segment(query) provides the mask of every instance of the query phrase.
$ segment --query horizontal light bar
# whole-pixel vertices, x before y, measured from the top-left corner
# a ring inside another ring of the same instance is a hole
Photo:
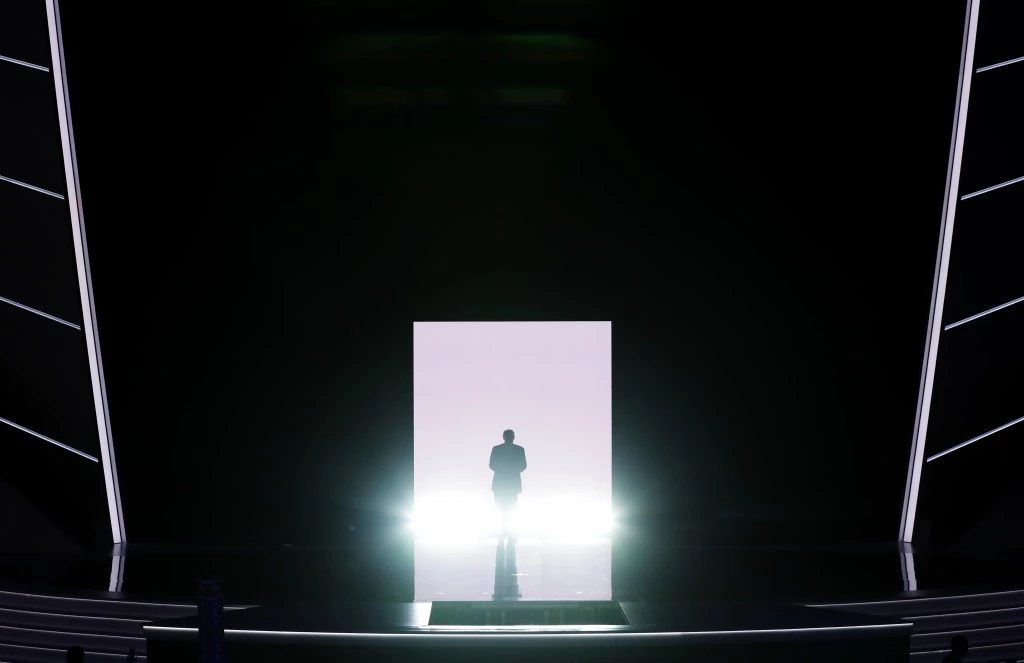
[[[948,330],[979,318],[1024,301],[1024,296],[992,308],[964,319],[947,325],[944,329]]]
[[[66,613],[45,612],[34,610],[27,610],[11,608],[0,608],[0,615],[6,615],[9,613],[16,613],[20,615],[36,615],[46,617],[59,617],[68,618],[76,620],[89,620],[105,622],[124,622],[124,623],[141,625],[153,621],[150,619],[135,619],[119,617],[94,616]]]
[[[981,195],[1019,182],[1024,181],[1024,176],[1008,181],[974,192],[965,195],[960,198],[961,201]]]
[[[376,641],[390,640],[396,644],[403,643],[416,646],[441,645],[448,643],[493,643],[500,641],[506,644],[554,644],[560,641],[572,641],[575,646],[590,642],[595,645],[610,645],[620,640],[635,641],[639,639],[651,641],[706,640],[724,637],[773,635],[777,636],[859,631],[910,631],[914,626],[909,623],[815,627],[802,627],[787,629],[752,629],[709,631],[647,631],[527,633],[475,632],[446,633],[426,630],[393,632],[331,632],[224,629],[225,636],[240,636],[237,641],[285,641],[297,638],[323,642],[332,642],[349,640]],[[198,627],[177,627],[147,624],[142,627],[147,636],[161,634],[174,639],[194,639],[198,633]]]
[[[0,596],[19,596],[33,598],[80,602],[99,605],[170,607],[173,608],[196,608],[195,604],[166,603],[146,602],[130,600],[85,598],[71,596],[38,594],[4,590],[0,590]],[[233,610],[260,607],[257,605],[249,605],[229,606],[225,605],[224,610]]]
[[[0,417],[0,423],[4,423],[15,428],[48,442],[54,445],[72,452],[82,457],[90,460],[94,462],[99,462],[97,458],[55,440],[25,427],[8,420]]]
[[[0,180],[19,186],[53,197],[64,200],[66,196],[51,191],[10,178],[0,175]]]
[[[850,602],[818,604],[804,604],[805,607],[830,609],[837,608],[859,608],[883,605],[907,605],[955,599],[974,598],[989,598],[997,596],[1024,594],[1024,590],[1005,590],[992,592],[915,597],[908,598],[861,602]]]
[[[926,459],[926,462],[929,462],[966,446],[972,443],[1024,421],[1024,417],[1022,417],[973,438],[932,456]]]
[[[1012,64],[1024,61],[1024,56],[994,64],[979,68],[976,71],[976,73],[980,73],[986,71],[998,68]]]
[[[3,61],[19,65],[38,70],[46,72],[51,70],[47,67],[38,65],[6,56],[0,55],[0,61]]]
[[[16,307],[73,328],[77,330],[81,331],[81,327],[78,325],[39,310],[9,299],[8,298],[0,297],[0,301]]]

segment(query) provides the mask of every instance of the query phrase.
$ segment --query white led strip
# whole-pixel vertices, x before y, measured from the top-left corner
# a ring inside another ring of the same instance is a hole
[[[64,200],[65,196],[15,179],[0,175],[0,181],[6,182],[56,198]]]
[[[947,325],[944,329],[948,330],[1006,308],[1022,302],[1024,302],[1024,296],[997,306],[959,321]]]
[[[51,320],[75,329],[77,330],[81,330],[80,326],[58,317],[9,299],[8,298],[0,297],[0,301]]]
[[[961,200],[965,200],[999,189],[1024,181],[1024,176],[1023,176],[991,186],[981,190],[966,194],[961,197]]]
[[[55,440],[35,431],[4,418],[0,417],[0,422],[43,440],[49,443],[69,451],[94,462],[98,462],[97,458],[93,456]]]
[[[23,66],[45,72],[50,72],[49,68],[13,58],[1,55],[0,56],[0,61],[6,62]]]
[[[930,462],[973,443],[1010,427],[1024,421],[1024,416],[991,430],[984,433],[943,451],[928,457],[926,462]]]
[[[953,134],[951,144],[940,238],[933,285],[932,299],[913,438],[899,534],[901,542],[912,543],[924,457],[938,349],[953,232],[966,127],[980,0],[970,0],[967,5]]]
[[[1016,63],[1020,62],[1024,62],[1024,57],[1020,57],[994,64],[979,68],[975,71],[979,73],[1002,67]]]
[[[46,0],[47,17],[52,64],[67,190],[83,314],[83,330],[85,334],[106,493],[113,540],[114,545],[125,542],[125,530],[111,432],[94,305],[94,300],[84,226],[78,174],[70,112],[58,5],[57,0]]]

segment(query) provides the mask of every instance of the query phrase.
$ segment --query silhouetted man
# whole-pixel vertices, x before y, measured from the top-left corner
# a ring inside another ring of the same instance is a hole
[[[951,643],[951,652],[943,658],[943,663],[963,663],[963,657],[968,653],[968,640],[962,635],[957,635],[952,638]]]
[[[502,515],[503,527],[503,534],[508,534],[508,521],[517,504],[518,496],[522,491],[521,474],[527,467],[524,448],[513,443],[516,434],[511,430],[504,430],[503,435],[504,443],[493,447],[490,456],[489,467],[494,473],[492,488],[496,505]]]

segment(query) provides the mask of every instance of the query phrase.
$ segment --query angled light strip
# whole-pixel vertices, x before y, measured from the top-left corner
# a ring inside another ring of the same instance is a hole
[[[81,327],[78,325],[67,321],[60,318],[9,299],[0,296],[0,301],[38,315],[43,317],[73,328],[80,331]]]
[[[15,428],[62,448],[72,452],[82,457],[90,460],[94,462],[99,462],[97,458],[59,442],[39,433],[1,417],[0,418],[0,423],[4,423]]]
[[[1023,421],[1024,421],[1024,416],[966,441],[946,450],[927,458],[926,462],[929,462],[966,446],[993,434],[1001,431]]]
[[[915,597],[900,599],[859,602],[850,602],[819,604],[804,604],[806,608],[840,608],[845,609],[871,607],[883,605],[903,605],[918,604],[955,599],[974,598],[988,598],[999,596],[1022,594],[1024,590],[1006,590],[993,592],[962,594],[953,594],[934,596]]]
[[[899,532],[900,543],[912,543],[914,533],[935,375],[942,324],[944,303],[958,197],[972,75],[980,0],[969,0],[966,4],[966,12],[957,95],[942,215],[942,222],[934,275],[932,296],[912,443]]]
[[[959,200],[964,200],[984,194],[1019,182],[1024,181],[1024,176],[1007,181],[978,191],[963,195]]]
[[[948,331],[948,330],[990,314],[1018,303],[1024,302],[1024,296],[992,308],[964,319],[950,324],[943,329]]]
[[[45,0],[58,120],[60,131],[68,203],[83,316],[83,331],[89,364],[103,472],[113,544],[126,543],[124,520],[112,436],[98,332],[82,207],[80,179],[78,173],[72,122],[68,98],[65,57],[61,34],[58,0]]]
[[[1012,64],[1020,62],[1024,62],[1024,56],[994,64],[979,68],[976,71],[976,73],[980,73],[986,71],[998,68]]]
[[[38,192],[53,197],[63,200],[66,198],[63,195],[25,183],[20,181],[0,175],[0,180]]]
[[[19,65],[38,70],[46,72],[51,70],[47,67],[8,57],[0,55],[0,61],[3,61]]]

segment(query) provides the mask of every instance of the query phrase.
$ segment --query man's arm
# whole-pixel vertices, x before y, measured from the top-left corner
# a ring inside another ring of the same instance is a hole
[[[527,468],[527,464],[525,456],[525,449],[522,449],[520,456],[520,467],[518,471],[521,472]]]
[[[495,469],[495,450],[493,447],[490,453],[489,465],[489,467],[493,472]]]

